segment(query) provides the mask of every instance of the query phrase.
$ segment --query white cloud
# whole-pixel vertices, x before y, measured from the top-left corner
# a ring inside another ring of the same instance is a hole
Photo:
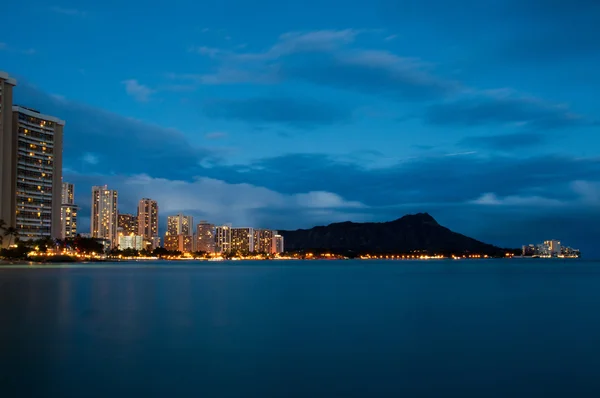
[[[127,94],[134,98],[138,101],[143,102],[147,102],[155,91],[144,85],[140,84],[137,80],[133,79],[129,79],[122,82],[125,86]]]
[[[502,197],[498,197],[495,193],[486,193],[469,203],[480,205],[493,206],[541,206],[545,207],[550,206],[559,206],[565,204],[559,200],[537,196],[523,196],[515,195]]]
[[[398,36],[399,35],[393,34],[388,36],[383,40],[387,41],[391,41],[397,38]]]
[[[319,191],[296,194],[284,194],[262,187],[249,184],[231,184],[221,180],[202,177],[198,177],[191,181],[171,180],[159,178],[155,178],[142,174],[126,178],[119,187],[120,191],[133,192],[140,197],[151,197],[159,202],[162,214],[186,211],[192,214],[199,213],[219,223],[232,222],[238,225],[245,225],[254,226],[259,225],[260,210],[274,211],[283,210],[292,210],[316,212],[333,213],[340,209],[352,209],[365,208],[366,206],[359,202],[347,201],[338,195],[330,192]]]

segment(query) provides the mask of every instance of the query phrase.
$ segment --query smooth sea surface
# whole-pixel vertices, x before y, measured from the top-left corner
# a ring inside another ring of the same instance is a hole
[[[434,261],[363,261],[169,262],[0,267],[0,397],[461,397],[600,397],[600,263],[582,260],[512,260]]]

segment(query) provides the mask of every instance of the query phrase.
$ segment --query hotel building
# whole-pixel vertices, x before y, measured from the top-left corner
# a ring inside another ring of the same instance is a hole
[[[230,224],[226,225],[220,226],[215,227],[215,253],[227,253],[231,251],[231,231],[232,229]]]
[[[165,241],[164,246],[166,250],[173,251],[179,251],[183,253],[187,253],[192,252],[193,241],[193,237],[190,235],[179,234],[177,235],[165,235]]]
[[[135,235],[119,235],[118,240],[119,249],[122,250],[128,249],[132,249],[140,251],[144,249],[144,238],[141,236]]]
[[[147,241],[152,242],[154,237],[156,239],[159,235],[158,228],[158,205],[156,201],[151,199],[144,198],[139,201],[137,213],[137,235],[143,236]]]
[[[62,197],[61,212],[61,238],[63,239],[77,237],[77,218],[78,206],[74,204],[74,186],[73,184],[62,182],[62,192],[61,199]]]
[[[168,216],[167,225],[167,231],[166,235],[172,236],[175,235],[193,235],[193,216],[186,216],[181,213],[173,216]]]
[[[209,223],[205,221],[201,221],[197,226],[196,237],[196,251],[200,251],[210,253],[215,253],[215,225]]]
[[[231,250],[246,253],[254,252],[254,229],[252,228],[241,227],[231,228]]]
[[[275,234],[273,239],[274,251],[276,253],[282,253],[285,251],[284,248],[284,239],[282,235],[276,234]]]
[[[131,214],[124,214],[118,213],[118,227],[119,231],[125,236],[135,235],[139,235],[138,232],[138,224],[137,217]]]
[[[261,253],[266,253],[270,254],[274,253],[274,248],[273,239],[276,232],[271,230],[265,229],[254,229],[254,252]]]
[[[92,187],[92,202],[91,225],[91,234],[93,238],[108,239],[111,243],[111,247],[116,247],[118,244],[117,230],[118,194],[116,190],[109,190],[107,185],[102,186],[96,186]]]
[[[4,221],[8,227],[15,227],[16,223],[15,194],[16,177],[15,175],[16,163],[15,159],[16,153],[14,146],[14,142],[12,124],[12,108],[13,88],[17,82],[4,72],[0,72],[0,219]]]
[[[12,91],[17,82],[6,74],[0,71],[0,217],[8,226],[17,228],[19,239],[61,238],[61,196],[63,129],[65,122],[52,116],[45,115],[36,110],[12,105]]]

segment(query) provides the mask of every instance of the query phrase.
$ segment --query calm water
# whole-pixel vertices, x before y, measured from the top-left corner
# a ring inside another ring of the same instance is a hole
[[[600,263],[580,261],[500,260],[484,262],[260,262],[206,263],[198,265],[176,263],[52,268],[0,268],[0,397],[12,397],[284,397],[600,397]]]

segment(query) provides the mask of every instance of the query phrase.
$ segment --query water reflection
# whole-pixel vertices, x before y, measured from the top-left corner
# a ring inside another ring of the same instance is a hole
[[[235,266],[128,268],[13,269],[0,271],[0,395],[5,396],[103,397],[116,395],[207,397],[283,396],[287,397],[442,396],[481,397],[600,396],[600,346],[596,343],[600,330],[600,319],[595,315],[600,304],[600,274],[594,268],[570,266],[559,272],[517,272],[494,266],[483,270],[457,266],[449,271],[445,265],[358,267],[348,266],[295,267]]]

